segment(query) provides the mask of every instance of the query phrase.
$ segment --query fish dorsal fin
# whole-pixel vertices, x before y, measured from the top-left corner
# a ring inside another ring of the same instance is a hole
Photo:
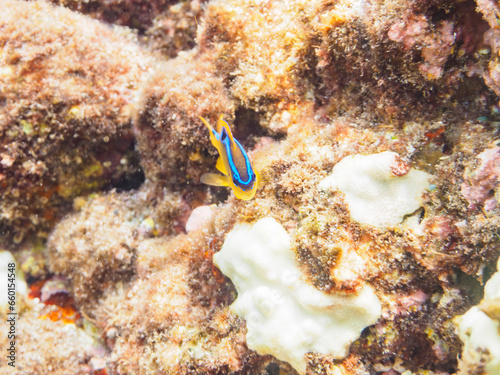
[[[212,131],[212,127],[205,118],[204,118],[200,116],[199,117],[204,124],[209,130],[210,132]]]
[[[218,119],[216,124],[215,127],[216,132],[220,134],[221,131],[224,126],[224,124],[228,124],[223,120],[223,115],[221,114]]]
[[[219,143],[220,145],[220,143],[217,138],[216,130],[214,130],[212,126],[209,124],[207,120],[200,116],[199,118],[200,118],[209,131],[209,134],[212,145],[221,153]]]
[[[233,137],[231,129],[225,120],[223,120],[223,115],[221,115],[218,120],[215,127],[216,128],[215,130],[221,137],[222,131],[224,128],[231,141],[232,143],[233,141]]]
[[[206,173],[201,176],[201,182],[207,185],[216,186],[229,186],[229,179],[227,176],[216,173]]]
[[[228,172],[223,161],[221,157],[219,156],[216,163],[216,169],[220,171],[222,173],[226,175],[228,175]]]

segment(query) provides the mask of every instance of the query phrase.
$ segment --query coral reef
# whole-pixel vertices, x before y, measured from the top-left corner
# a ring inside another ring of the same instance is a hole
[[[38,318],[38,314],[35,306],[32,311],[24,313],[17,323],[16,338],[16,366],[7,368],[6,363],[2,370],[3,374],[49,374],[61,375],[70,373],[75,374],[91,373],[97,369],[93,363],[104,357],[105,349],[92,332],[79,328],[73,324],[68,324]],[[7,342],[2,340],[0,344],[0,349],[7,353]],[[6,321],[3,317],[0,326],[5,332],[8,330]],[[41,350],[41,343],[51,350]]]
[[[76,297],[85,301],[93,301],[98,298],[104,284],[123,282],[133,275],[140,239],[149,236],[152,229],[145,227],[144,221],[152,220],[156,234],[167,235],[176,231],[176,227],[183,227],[184,223],[175,221],[178,219],[182,221],[187,209],[182,199],[176,195],[163,192],[152,191],[145,185],[142,189],[131,195],[118,195],[114,193],[100,197],[91,198],[72,216],[60,222],[54,230],[48,243],[48,267],[50,272],[65,275],[71,280]],[[85,272],[75,273],[71,270],[85,268]],[[154,199],[154,210],[150,207]],[[108,236],[111,231],[114,236]]]
[[[70,278],[76,303],[84,318],[97,323],[102,330],[109,350],[107,369],[120,373],[190,373],[194,367],[197,373],[211,373],[225,367],[232,371],[240,370],[251,355],[245,345],[242,322],[222,308],[234,297],[231,287],[222,282],[223,278],[211,263],[209,245],[212,224],[207,222],[189,235],[177,234],[176,228],[183,228],[185,221],[185,204],[174,193],[164,193],[164,200],[157,200],[160,195],[151,184],[146,184],[138,192],[117,194],[113,193],[92,199],[83,205],[79,212],[59,224],[50,238],[48,251],[50,270]],[[153,231],[143,224],[146,220],[155,225]],[[85,269],[83,273],[73,273],[74,268]]]
[[[74,0],[50,0],[51,2],[88,15],[92,17],[109,23],[126,26],[144,31],[148,27],[152,25],[153,19],[168,7],[170,0]]]
[[[164,56],[172,58],[177,56],[179,52],[188,50],[196,46],[195,40],[198,20],[202,17],[204,8],[202,5],[206,0],[193,0],[191,1],[182,1],[169,6],[167,10],[157,16],[154,20],[152,26],[145,31],[145,43],[153,50],[159,52]]]
[[[297,116],[299,102],[312,100],[312,85],[307,78],[311,73],[308,64],[311,57],[313,39],[308,30],[307,21],[293,15],[307,12],[306,9],[315,5],[292,1],[285,5],[278,2],[271,2],[265,6],[257,6],[253,1],[214,1],[206,11],[198,33],[200,51],[209,57],[215,64],[215,69],[228,85],[230,93],[238,104],[261,113],[261,126],[266,126],[275,132],[285,132]],[[264,46],[266,48],[254,48],[255,45]],[[246,8],[249,11],[239,11]]]
[[[126,174],[133,174],[138,168],[134,154],[131,121],[132,102],[139,83],[146,78],[152,60],[135,44],[133,35],[125,30],[113,30],[102,24],[65,9],[54,7],[44,2],[22,2],[7,0],[2,4],[5,10],[0,16],[0,88],[0,177],[2,185],[2,199],[0,203],[0,227],[3,235],[20,242],[26,233],[49,230],[75,197],[100,189],[114,180],[118,181]]]
[[[200,50],[212,55],[217,64],[218,71],[224,74],[232,93],[244,106],[258,111],[262,114],[261,123],[276,132],[284,132],[294,122],[302,101],[322,104],[327,110],[336,113],[348,111],[354,114],[378,118],[399,120],[411,115],[419,117],[425,111],[435,112],[438,107],[454,108],[470,104],[468,93],[484,91],[483,83],[475,72],[481,69],[482,60],[478,53],[483,45],[482,38],[488,27],[479,14],[474,11],[474,3],[438,1],[379,2],[375,3],[356,1],[289,1],[285,6],[276,1],[258,5],[253,1],[214,1],[207,10],[199,31]],[[468,77],[467,85],[463,85],[464,77]],[[264,48],[255,48],[256,44]]]
[[[322,0],[172,2],[133,0],[51,1],[3,0],[0,20],[0,226],[2,249],[9,249],[28,285],[29,295],[18,294],[17,373],[180,374],[291,374],[382,375],[480,373],[497,360],[474,343],[476,333],[455,329],[454,318],[474,308],[495,323],[497,310],[490,280],[500,254],[500,208],[498,204],[498,146],[500,118],[498,64],[498,3],[491,0],[326,1]],[[268,280],[281,275],[280,261],[265,261],[274,254],[266,248],[286,237],[286,263],[306,296],[326,303],[294,308],[315,319],[329,306],[329,318],[360,310],[358,298],[368,289],[369,300],[379,307],[366,320],[352,314],[344,318],[356,327],[334,351],[314,333],[300,338],[311,343],[296,351],[278,342],[295,343],[286,334],[301,331],[300,323],[289,320],[289,329],[268,339],[239,308],[251,288],[271,288],[260,270],[267,269]],[[199,179],[214,168],[217,155],[199,115],[214,123],[222,114],[261,175],[261,183],[252,200],[242,201],[224,187],[206,187]],[[253,264],[243,282],[223,264],[224,253],[240,248],[239,263]],[[359,218],[350,193],[355,190],[358,206],[377,206],[369,219]],[[261,236],[253,230],[262,224],[275,235]],[[0,350],[10,346],[5,335],[0,337]],[[335,304],[341,296],[347,306]]]
[[[498,202],[496,198],[498,194],[497,189],[500,176],[500,147],[495,147],[490,149],[487,149],[477,156],[481,162],[474,174],[474,176],[462,184],[461,193],[466,198],[469,203],[469,209],[476,210],[478,205],[482,205],[487,212],[497,207]]]
[[[490,28],[485,33],[484,42],[491,48],[483,53],[490,56],[490,60],[488,64],[488,68],[484,73],[485,82],[494,90],[497,95],[500,95],[500,84],[499,63],[498,59],[500,52],[500,34],[497,28],[498,26],[498,20],[500,17],[500,8],[497,2],[490,0],[477,0],[477,8],[482,13],[483,17],[487,22]]]
[[[142,42],[152,50],[171,58],[177,56],[180,51],[185,51],[194,47],[198,20],[202,17],[203,9],[203,4],[206,0],[175,1],[169,0],[156,0],[152,1],[140,0],[48,0],[51,2],[85,14],[91,17],[114,25],[127,26],[137,31]]]
[[[347,1],[334,5],[324,1],[316,10],[315,27],[322,37],[316,52],[318,57],[317,72],[323,83],[322,100],[346,110],[350,110],[355,99],[363,116],[369,111],[374,117],[398,121],[409,116],[421,117],[424,112],[434,113],[440,107],[455,109],[462,106],[469,106],[468,96],[470,92],[481,92],[483,83],[476,71],[480,71],[482,62],[479,52],[483,46],[483,34],[488,27],[475,10],[474,2],[446,1],[367,2]],[[466,76],[468,84],[463,85]]]

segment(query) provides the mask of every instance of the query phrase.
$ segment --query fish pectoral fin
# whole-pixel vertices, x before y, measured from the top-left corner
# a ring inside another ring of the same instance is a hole
[[[229,186],[229,180],[228,176],[219,174],[217,173],[206,173],[201,176],[201,182],[207,185],[216,186]]]
[[[223,161],[221,157],[219,156],[216,163],[216,169],[220,171],[222,173],[226,175],[228,174],[228,173],[225,166]]]
[[[263,178],[261,174],[256,170],[254,170],[254,172],[256,176],[256,180],[255,184],[256,188],[259,188],[265,185],[269,182],[269,180],[266,176],[266,178]]]

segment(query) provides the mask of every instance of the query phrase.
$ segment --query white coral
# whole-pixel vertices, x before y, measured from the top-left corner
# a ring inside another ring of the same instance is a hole
[[[234,312],[245,319],[247,324],[247,346],[262,355],[270,354],[281,360],[289,362],[297,371],[304,373],[307,365],[304,355],[309,352],[314,352],[331,355],[335,358],[342,358],[346,356],[351,343],[358,338],[362,330],[376,321],[381,314],[381,304],[370,286],[366,285],[357,294],[341,295],[328,295],[318,290],[304,281],[294,259],[294,253],[291,249],[290,239],[284,228],[272,218],[263,218],[253,225],[243,224],[236,226],[228,235],[220,252],[214,255],[214,262],[222,272],[232,280],[238,291],[238,297],[231,307]]]
[[[491,375],[496,375],[500,374],[500,322],[497,316],[490,317],[483,310],[492,310],[496,312],[500,311],[500,259],[497,265],[498,270],[485,285],[485,293],[484,298],[478,306],[474,306],[463,315],[455,318],[458,334],[464,345],[459,366],[459,374],[468,374],[473,370],[484,367],[484,371],[480,374]]]
[[[358,222],[375,226],[397,225],[402,222],[405,216],[414,212],[422,205],[422,195],[428,186],[429,174],[413,169],[407,164],[401,161],[396,153],[387,151],[380,154],[347,156],[335,165],[330,175],[318,184],[320,189],[329,190],[339,190],[344,194],[352,219]]]

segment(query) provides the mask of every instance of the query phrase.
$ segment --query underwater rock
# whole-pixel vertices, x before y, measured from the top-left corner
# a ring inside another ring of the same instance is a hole
[[[141,239],[150,237],[150,233],[140,230],[144,218],[153,218],[156,223],[156,235],[168,235],[176,232],[176,226],[184,226],[175,220],[184,215],[184,203],[176,194],[156,190],[151,184],[145,184],[141,189],[132,193],[118,194],[114,192],[89,199],[80,207],[79,211],[58,223],[48,241],[47,256],[50,272],[66,276],[71,281],[77,303],[93,305],[94,301],[103,292],[103,284],[109,286],[129,280],[135,272],[137,249]],[[151,200],[156,203],[151,206]],[[80,272],[73,272],[76,268]]]
[[[182,234],[172,238],[161,237],[142,241],[137,254],[137,276],[122,287],[118,286],[104,294],[102,301],[93,311],[97,319],[109,325],[108,344],[111,351],[109,359],[110,368],[119,373],[150,373],[159,372],[175,374],[191,374],[194,367],[197,373],[239,372],[252,364],[252,353],[246,348],[242,321],[227,311],[225,307],[233,296],[232,289],[223,282],[223,277],[208,258],[210,254],[207,235],[210,231],[194,231],[189,235]]]
[[[102,289],[101,284],[110,281],[117,282],[128,278],[132,275],[137,242],[136,229],[138,225],[124,219],[124,213],[121,207],[122,202],[112,195],[94,199],[78,213],[59,223],[52,234],[48,244],[48,260],[50,271],[54,273],[67,276],[71,281],[78,304],[96,297]],[[72,272],[77,268],[79,272]]]
[[[48,0],[52,3],[66,7],[72,10],[112,24],[126,26],[143,31],[152,24],[153,19],[164,10],[168,7],[172,0]]]
[[[114,25],[125,26],[138,31],[140,40],[152,50],[159,52],[166,57],[171,58],[176,57],[180,51],[188,50],[194,47],[198,20],[200,19],[204,10],[203,4],[208,0],[177,1],[171,0],[62,0],[48,0],[54,4],[60,5],[88,16]]]
[[[69,208],[74,197],[97,190],[128,173],[135,173],[131,114],[134,96],[140,82],[145,79],[153,60],[138,47],[132,33],[123,29],[115,29],[66,9],[43,2],[31,2],[6,0],[1,3],[4,10],[0,15],[0,135],[0,178],[2,185],[2,199],[0,203],[0,224],[3,236],[20,243],[26,233],[49,230],[64,210]]]
[[[497,58],[500,56],[500,33],[498,29],[498,20],[500,16],[500,7],[498,3],[492,0],[476,0],[478,12],[479,10],[490,27],[491,28],[484,33],[484,42],[489,45],[492,51],[483,51],[483,54],[487,56],[490,55],[490,60],[488,66],[489,69],[484,72],[484,80],[489,87],[494,90],[497,95],[500,95],[500,65]]]
[[[358,115],[389,119],[406,120],[408,116],[417,117],[441,107],[455,107],[459,102],[477,107],[482,104],[470,102],[470,95],[482,93],[488,96],[481,74],[482,57],[478,53],[484,45],[482,38],[488,27],[473,3],[460,1],[380,2],[374,3],[352,0],[331,3],[319,0],[276,2],[240,1],[213,1],[209,3],[198,31],[199,50],[213,61],[220,76],[227,82],[230,93],[242,105],[259,113],[261,125],[277,133],[284,133],[299,116],[300,107],[305,103],[320,103],[335,113],[349,112]]]
[[[44,374],[49,370],[51,374],[57,375],[90,373],[90,369],[85,365],[93,358],[103,358],[106,352],[102,344],[89,327],[78,327],[74,324],[67,324],[60,321],[55,322],[49,319],[40,319],[36,309],[23,313],[18,319],[16,327],[16,337],[15,341],[16,355],[15,367],[3,372],[7,374]],[[0,343],[0,350],[7,352],[9,342],[2,339]],[[6,319],[2,319],[0,330],[8,331]]]
[[[114,316],[108,314],[107,318],[118,331],[111,353],[111,366],[120,373],[143,373],[157,370],[165,373],[180,374],[190,374],[189,369],[194,366],[199,373],[215,371],[222,368],[228,368],[232,371],[240,370],[247,352],[241,327],[233,317],[227,317],[217,323],[211,315],[212,306],[197,302],[200,293],[189,279],[197,277],[188,263],[173,256],[170,261],[163,264],[163,270],[154,274],[148,279],[134,283],[125,295],[114,297],[110,295],[107,300],[108,304],[121,304]],[[217,291],[209,287],[209,289],[217,295]]]
[[[205,8],[204,4],[207,0],[193,0],[191,1],[182,1],[168,6],[165,11],[156,16],[152,24],[146,31],[144,41],[153,51],[159,52],[164,56],[168,58],[174,58],[182,51],[186,51],[193,48],[196,44],[195,40],[198,24],[203,15]]]
[[[109,351],[106,358],[108,368],[119,373],[143,373],[159,371],[178,374],[189,374],[193,366],[203,373],[217,372],[227,368],[235,372],[245,368],[255,355],[245,347],[243,325],[234,315],[224,311],[233,295],[232,287],[226,284],[223,277],[211,262],[212,229],[201,228],[188,235],[176,232],[178,227],[184,228],[185,222],[178,222],[185,214],[185,202],[177,195],[146,181],[139,191],[120,193],[112,192],[104,195],[91,197],[79,204],[78,211],[58,224],[49,239],[47,257],[51,272],[65,276],[71,284],[77,310],[97,324]],[[156,223],[153,231],[141,231],[146,220]],[[57,283],[51,283],[47,288],[57,287]]]
[[[476,210],[481,204],[487,212],[497,207],[498,185],[500,178],[500,147],[494,147],[487,149],[476,157],[480,160],[480,164],[471,176],[467,176],[466,180],[462,184],[461,192],[469,203],[469,210]]]
[[[350,111],[354,100],[362,107],[382,118],[402,119],[406,116],[421,117],[426,109],[431,111],[441,106],[454,106],[456,102],[467,102],[469,98],[465,93],[469,88],[475,92],[483,91],[480,75],[480,60],[477,53],[483,45],[482,36],[488,27],[475,8],[474,2],[442,1],[367,2],[351,0],[332,4],[328,2],[316,2],[311,24],[319,35],[319,44],[314,45],[317,58],[316,73],[323,85],[321,92],[330,101],[330,105]],[[463,79],[468,81],[468,89],[463,86]]]
[[[135,114],[134,125],[137,138],[137,146],[146,178],[166,186],[183,186],[187,183],[198,184],[201,175],[213,167],[214,160],[208,156],[216,153],[210,145],[208,131],[200,120],[199,115],[211,120],[224,113],[228,119],[233,117],[234,106],[228,96],[222,80],[214,74],[215,67],[202,59],[195,59],[195,55],[191,52],[182,55],[159,66],[154,74],[141,91]]]
[[[214,262],[221,271],[232,280],[238,292],[238,297],[230,309],[245,320],[247,331],[246,340],[248,347],[260,354],[270,354],[281,360],[289,362],[299,373],[305,373],[307,365],[305,354],[315,352],[341,359],[346,356],[351,343],[358,338],[364,328],[376,322],[381,312],[381,304],[370,285],[364,285],[357,293],[343,294],[326,294],[305,283],[301,278],[301,273],[294,260],[294,254],[291,249],[290,238],[284,228],[272,218],[263,218],[251,226],[242,224],[237,226],[228,234],[220,252],[214,255]]]
[[[260,125],[268,128],[277,133],[285,133],[292,124],[300,115],[300,107],[305,103],[313,103],[313,83],[309,80],[315,59],[312,47],[314,37],[308,23],[311,9],[316,8],[316,2],[305,3],[300,1],[270,1],[265,4],[250,0],[210,1],[198,31],[199,50],[212,61],[218,74],[228,85],[229,92],[237,104],[259,113]],[[304,17],[295,17],[301,13]]]

